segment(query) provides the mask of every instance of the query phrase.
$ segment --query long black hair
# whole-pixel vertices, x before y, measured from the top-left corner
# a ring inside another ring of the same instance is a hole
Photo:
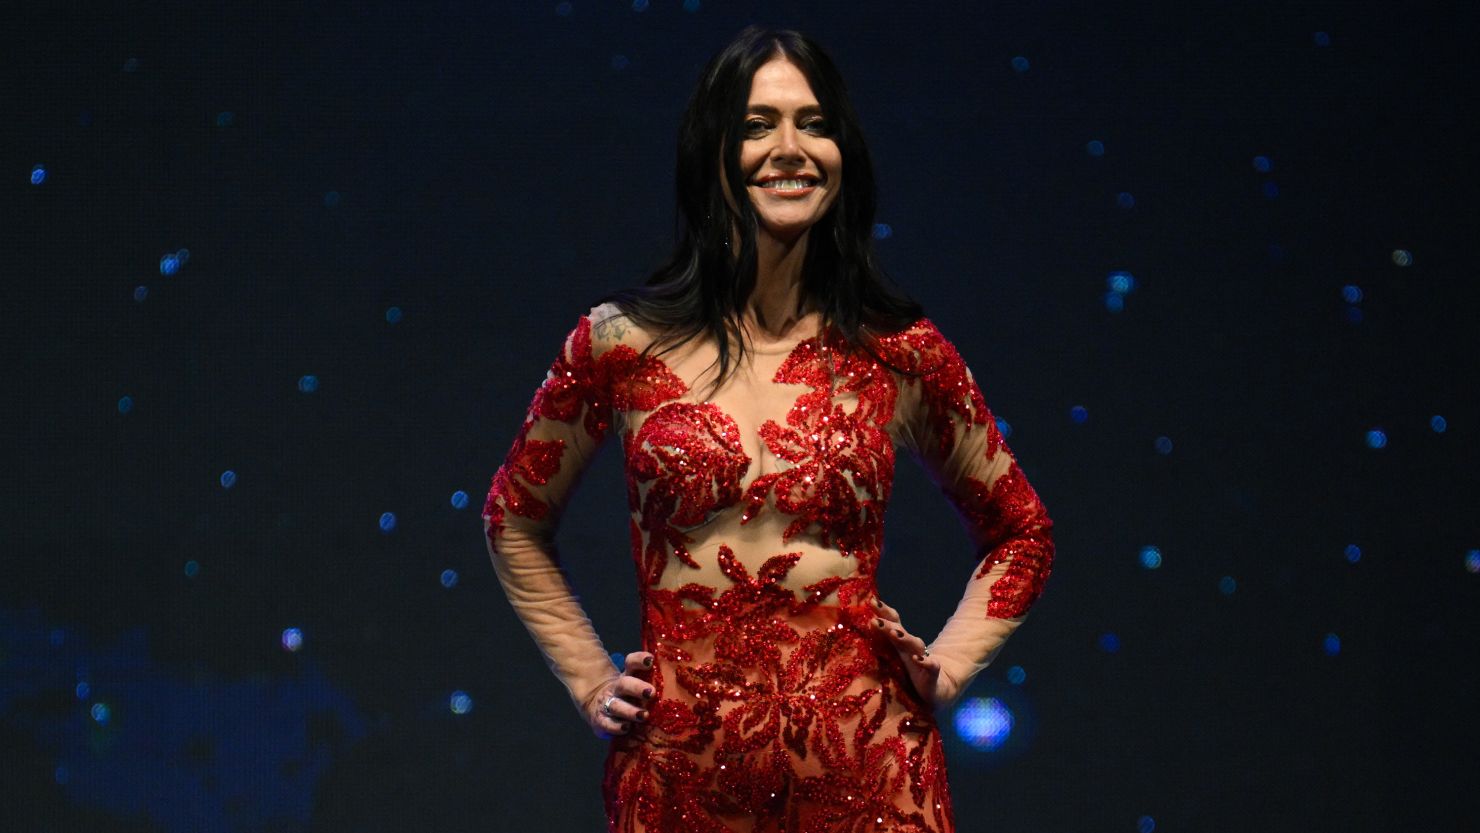
[[[718,347],[716,390],[747,348],[738,322],[756,282],[756,242],[758,221],[739,162],[751,84],[758,67],[780,55],[796,65],[807,79],[841,153],[842,185],[833,207],[810,229],[802,272],[802,298],[820,310],[823,327],[833,326],[849,344],[876,356],[872,339],[906,328],[924,314],[920,305],[893,285],[876,260],[872,245],[876,195],[870,154],[842,78],[830,57],[818,44],[796,31],[749,26],[709,61],[685,110],[677,140],[676,203],[677,243],[668,261],[641,286],[605,296],[634,322],[657,335],[650,347],[665,353],[704,333],[712,336]],[[724,173],[739,214],[730,209],[715,171],[722,152]],[[733,257],[729,249],[732,219],[740,231],[739,250]]]

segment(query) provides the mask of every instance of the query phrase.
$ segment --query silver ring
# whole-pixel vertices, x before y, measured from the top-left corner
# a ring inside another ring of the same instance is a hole
[[[923,652],[923,656],[925,657],[929,657],[930,655],[930,650],[927,646]]]
[[[613,718],[614,716],[611,710],[611,704],[618,697],[613,693],[606,698],[601,707],[601,713],[609,718]]]

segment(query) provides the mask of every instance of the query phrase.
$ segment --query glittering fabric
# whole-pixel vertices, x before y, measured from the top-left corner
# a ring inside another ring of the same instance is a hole
[[[980,621],[1022,616],[1039,595],[1052,563],[1051,522],[1005,445],[973,379],[953,346],[927,321],[878,341],[877,357],[851,349],[833,331],[802,341],[740,394],[696,402],[693,375],[619,341],[594,339],[591,321],[583,317],[556,361],[490,491],[485,508],[492,550],[522,557],[525,542],[548,540],[565,495],[600,440],[614,428],[621,435],[641,612],[641,647],[657,656],[650,678],[656,693],[647,723],[612,741],[603,785],[611,833],[773,833],[944,833],[955,830],[939,729],[930,706],[913,688],[898,652],[874,624],[875,579],[897,445],[920,459],[961,515],[978,550],[977,580],[995,575]]]

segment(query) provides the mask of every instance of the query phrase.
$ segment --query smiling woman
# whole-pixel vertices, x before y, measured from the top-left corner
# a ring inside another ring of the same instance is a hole
[[[490,554],[508,597],[593,731],[611,739],[603,788],[612,833],[811,831],[815,833],[944,833],[955,829],[936,710],[948,706],[1003,647],[1041,592],[1053,559],[1052,523],[1011,453],[961,356],[913,302],[891,286],[872,257],[874,190],[869,154],[837,70],[820,47],[797,33],[751,27],[706,68],[680,127],[677,180],[681,235],[670,260],[641,287],[612,295],[578,320],[536,395],[503,466],[495,473],[483,514]],[[552,544],[556,522],[597,446],[614,432],[623,448],[643,646],[615,669],[560,570]],[[897,448],[924,465],[968,525],[975,553],[957,612],[928,646],[879,595],[875,582]]]

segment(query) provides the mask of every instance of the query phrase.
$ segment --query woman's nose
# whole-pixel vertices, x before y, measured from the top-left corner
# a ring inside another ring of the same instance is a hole
[[[777,140],[772,152],[774,157],[792,160],[800,160],[803,156],[799,141],[799,133],[794,125],[789,121],[784,121],[775,134]]]

